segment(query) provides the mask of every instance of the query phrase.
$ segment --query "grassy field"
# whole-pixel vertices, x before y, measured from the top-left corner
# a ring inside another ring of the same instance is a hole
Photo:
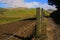
[[[0,24],[4,24],[17,21],[18,20],[20,20],[20,18],[0,18]]]
[[[31,17],[35,15],[36,13],[35,9],[11,9],[7,10],[6,12],[4,12],[3,16],[6,17],[24,17],[28,16]]]
[[[36,13],[35,9],[31,9],[21,8],[14,8],[12,9],[0,9],[0,24],[3,24],[13,22],[20,20],[24,20],[23,19],[35,17]],[[2,10],[2,11],[1,12],[1,10]],[[3,12],[3,13],[2,14],[2,12]]]
[[[1,9],[0,7],[0,24],[3,24],[13,22],[20,20],[26,19],[27,18],[31,18],[36,17],[36,9],[32,8],[33,9],[22,8],[18,8],[6,9]],[[45,15],[49,16],[48,15],[50,14],[47,14],[48,12],[44,10]],[[2,10],[2,11],[1,12],[1,10]],[[4,13],[1,13],[2,12]]]

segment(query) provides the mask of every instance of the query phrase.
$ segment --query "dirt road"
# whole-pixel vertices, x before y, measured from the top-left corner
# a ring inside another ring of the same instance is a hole
[[[53,20],[54,19],[48,18],[47,23],[47,32],[48,40],[60,40],[60,26],[56,24]]]

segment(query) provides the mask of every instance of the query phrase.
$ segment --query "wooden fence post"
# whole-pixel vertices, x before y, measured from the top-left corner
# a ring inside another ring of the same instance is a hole
[[[44,18],[43,9],[37,8],[36,11],[36,19],[37,17],[36,26],[36,40],[47,40],[45,39],[46,35],[46,31],[45,33],[46,30],[46,26],[45,28],[43,21]]]

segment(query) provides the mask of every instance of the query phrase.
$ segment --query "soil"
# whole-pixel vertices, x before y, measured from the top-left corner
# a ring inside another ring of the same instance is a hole
[[[31,19],[32,20],[28,19],[26,20],[24,20],[11,23],[5,24],[0,25],[0,40],[19,40],[20,38],[24,40],[25,39],[29,40],[29,39],[33,32],[35,25],[35,21],[37,20]]]

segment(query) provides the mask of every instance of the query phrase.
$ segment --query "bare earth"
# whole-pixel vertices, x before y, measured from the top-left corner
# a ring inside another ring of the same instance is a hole
[[[48,18],[47,23],[47,33],[48,39],[46,40],[60,40],[60,26],[56,24],[55,23],[53,20],[54,19]]]
[[[36,20],[25,20],[23,21],[19,21],[11,23],[0,25],[0,40],[19,40],[19,39],[12,36],[6,36],[8,35],[11,34],[16,35],[21,37],[25,37],[23,38],[28,37],[31,35],[32,35],[34,29],[35,23]],[[4,34],[8,34],[6,35]]]

